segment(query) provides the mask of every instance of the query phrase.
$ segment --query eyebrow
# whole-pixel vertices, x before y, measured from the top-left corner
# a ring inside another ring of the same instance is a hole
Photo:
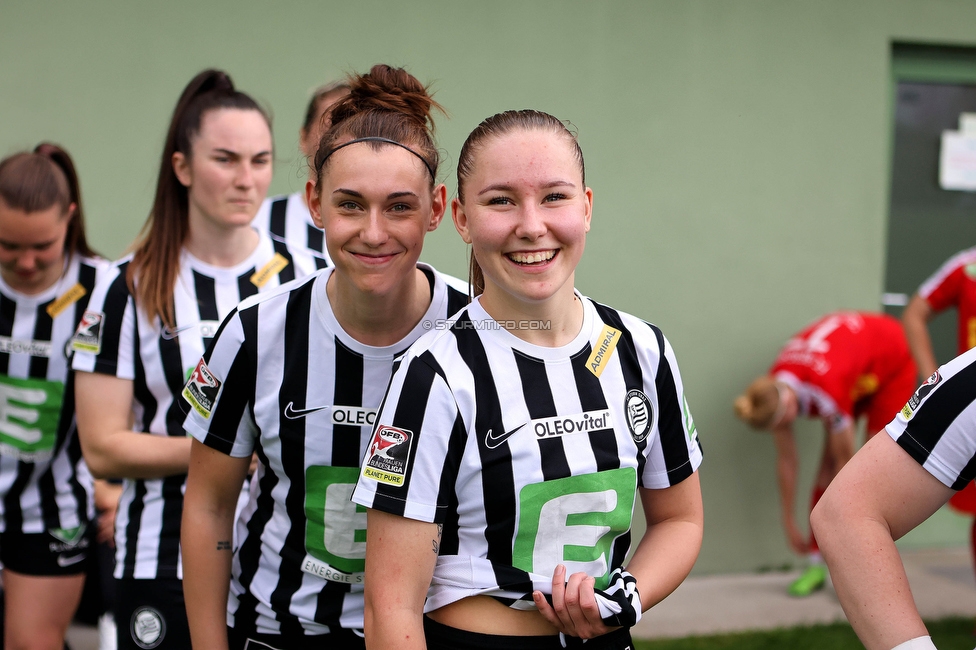
[[[365,198],[363,194],[355,190],[343,188],[338,188],[332,192],[333,195],[340,194],[344,194],[360,198]],[[405,197],[412,197],[417,198],[417,194],[411,191],[400,191],[398,192],[394,192],[385,197],[389,200]]]
[[[234,157],[241,157],[241,154],[235,151],[223,148],[215,148],[213,153],[222,153],[222,154]],[[251,157],[257,157],[271,155],[271,153],[268,149],[257,153]]]
[[[505,183],[501,183],[488,186],[479,192],[478,195],[479,196],[492,191],[514,191],[514,187]],[[551,181],[541,186],[541,189],[548,189],[556,187],[575,187],[575,184],[567,181],[559,180]]]

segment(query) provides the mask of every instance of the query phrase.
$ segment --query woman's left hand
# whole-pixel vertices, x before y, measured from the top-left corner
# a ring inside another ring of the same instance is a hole
[[[566,581],[566,567],[558,564],[552,578],[552,606],[541,591],[533,591],[533,599],[540,613],[555,627],[562,633],[570,636],[588,639],[603,635],[615,629],[604,625],[594,591],[594,579],[583,572],[573,574]]]

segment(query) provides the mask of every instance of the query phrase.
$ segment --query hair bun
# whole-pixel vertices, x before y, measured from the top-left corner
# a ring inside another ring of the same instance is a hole
[[[734,402],[734,409],[737,417],[743,420],[747,420],[750,419],[753,410],[752,405],[752,401],[745,395],[739,395]]]
[[[402,68],[396,68],[383,64],[376,64],[366,74],[353,76],[349,79],[350,93],[333,107],[331,115],[333,126],[357,114],[372,111],[382,111],[399,113],[407,116],[423,127],[433,130],[434,126],[432,111],[435,108],[443,112],[443,108],[432,99],[428,89],[414,76]]]

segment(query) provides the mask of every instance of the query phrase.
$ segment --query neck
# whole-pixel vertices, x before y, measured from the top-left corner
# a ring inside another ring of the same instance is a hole
[[[195,219],[191,210],[189,233],[183,247],[195,257],[205,263],[219,267],[232,267],[246,260],[255,250],[260,240],[260,236],[250,225],[244,226],[221,227],[199,217]]]
[[[0,269],[0,276],[10,289],[25,295],[36,295],[46,291],[56,284],[64,272],[66,258],[62,258],[59,263],[53,264],[42,272],[39,276],[26,283],[16,272],[9,271],[5,269]]]
[[[326,289],[333,312],[342,329],[359,342],[376,347],[383,347],[395,344],[405,338],[416,326],[430,305],[430,287],[426,276],[420,269],[416,270],[390,291],[383,294],[364,292],[337,270],[330,276]]]
[[[554,295],[540,302],[527,302],[519,300],[487,283],[480,299],[481,305],[492,318],[505,326],[511,334],[531,344],[543,347],[560,347],[569,343],[578,335],[582,326],[584,314],[582,304],[576,295],[572,278]]]

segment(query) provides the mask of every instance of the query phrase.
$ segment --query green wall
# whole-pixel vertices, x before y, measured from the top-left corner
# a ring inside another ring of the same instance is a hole
[[[752,377],[764,371],[787,336],[829,309],[878,309],[884,266],[889,134],[889,59],[892,40],[976,45],[976,3],[960,0],[681,1],[552,1],[280,2],[171,0],[165,3],[101,0],[80,3],[4,0],[0,13],[0,155],[49,139],[66,145],[79,165],[93,242],[107,254],[116,257],[133,238],[147,214],[166,123],[179,91],[192,75],[208,65],[227,69],[238,84],[274,109],[277,153],[273,193],[296,189],[303,183],[296,136],[308,91],[320,83],[380,61],[405,66],[437,90],[436,97],[452,114],[439,122],[439,139],[447,158],[441,173],[453,193],[453,167],[462,139],[481,119],[502,109],[532,107],[551,112],[577,126],[595,199],[593,228],[576,283],[583,292],[661,325],[676,349],[707,457],[701,473],[706,503],[706,539],[697,572],[748,570],[792,561],[778,523],[772,443],[748,431],[731,416],[731,401]],[[463,277],[467,252],[448,223],[428,239],[424,259]],[[919,543],[961,542],[964,522],[944,514],[916,537]],[[821,440],[817,426],[802,427],[803,481],[810,482]]]

